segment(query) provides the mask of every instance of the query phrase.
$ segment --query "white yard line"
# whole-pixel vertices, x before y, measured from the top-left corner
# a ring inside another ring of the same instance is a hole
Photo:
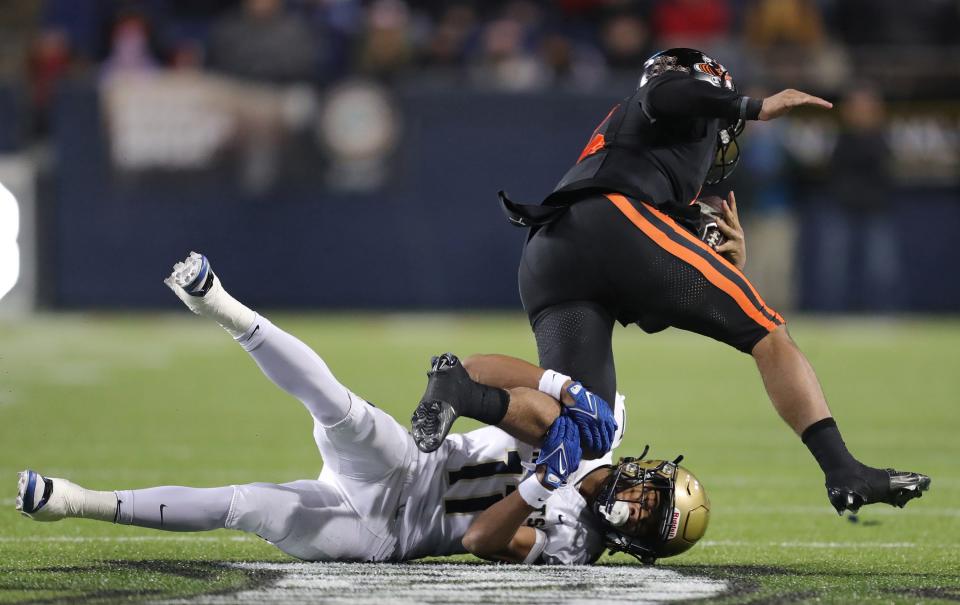
[[[403,605],[417,603],[449,603],[468,604],[481,603],[520,605],[538,603],[595,605],[599,603],[649,604],[714,597],[727,590],[727,582],[684,575],[672,570],[657,567],[625,566],[540,567],[460,564],[377,564],[331,563],[322,564],[239,563],[231,565],[241,569],[278,571],[284,573],[281,578],[264,587],[227,595],[206,595],[166,603],[243,604],[310,602],[338,605]]]
[[[825,502],[824,505],[802,505],[769,507],[751,506],[740,506],[726,507],[712,511],[715,515],[718,511],[722,514],[757,514],[766,516],[772,514],[819,514],[837,516],[836,512]],[[895,516],[899,515],[937,517],[960,517],[960,508],[926,507],[923,502],[911,503],[906,511],[887,506],[872,506],[861,509],[859,516],[865,518],[876,516]]]
[[[763,546],[785,548],[829,549],[842,548],[856,549],[861,548],[888,548],[892,549],[905,548],[915,548],[917,544],[910,542],[872,542],[868,541],[854,542],[783,541],[772,541],[766,542],[742,540],[703,540],[697,544],[706,547],[752,547]]]
[[[229,541],[233,542],[256,541],[253,536],[238,536],[222,537],[179,535],[160,535],[156,536],[21,536],[17,537],[9,536],[0,536],[0,543],[13,542],[58,543],[78,543],[93,542],[116,543],[183,542],[216,542]]]
[[[185,535],[158,535],[151,536],[0,536],[0,543],[19,542],[52,543],[80,543],[91,542],[114,543],[186,542],[231,542],[260,541],[252,536],[243,535],[222,537]],[[863,547],[882,548],[913,548],[919,546],[912,542],[890,542],[856,541],[833,542],[817,541],[762,541],[740,540],[704,540],[697,543],[702,547],[755,547],[759,546],[772,547],[821,549],[832,548],[859,548]]]

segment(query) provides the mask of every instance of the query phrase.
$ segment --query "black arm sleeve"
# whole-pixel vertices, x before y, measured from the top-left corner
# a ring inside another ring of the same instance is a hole
[[[651,117],[724,118],[732,122],[740,119],[757,120],[763,100],[739,95],[731,91],[719,88],[708,83],[688,76],[668,77],[661,76],[662,82],[651,82],[652,87],[646,97],[647,109]]]

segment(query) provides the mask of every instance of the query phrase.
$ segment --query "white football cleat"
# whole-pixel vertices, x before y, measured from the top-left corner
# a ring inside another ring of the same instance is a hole
[[[184,261],[175,263],[171,275],[163,281],[186,305],[190,310],[199,315],[205,315],[204,311],[216,305],[219,294],[223,290],[206,256],[192,251]]]
[[[185,260],[174,265],[171,277],[177,285],[184,289],[189,295],[203,297],[212,285],[215,276],[211,270],[209,261],[205,256],[192,251]]]
[[[192,251],[185,260],[174,265],[172,273],[163,281],[190,310],[196,314],[214,319],[235,338],[240,338],[251,326],[257,317],[254,312],[240,303],[224,290],[219,279],[213,271],[207,258],[201,254]]]
[[[37,521],[48,522],[56,521],[76,514],[82,503],[82,488],[66,480],[57,478],[46,478],[31,469],[19,473],[18,490],[15,506],[23,515]]]

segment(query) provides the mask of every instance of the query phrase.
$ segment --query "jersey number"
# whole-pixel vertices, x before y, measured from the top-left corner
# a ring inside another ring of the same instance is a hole
[[[468,480],[488,478],[498,476],[522,476],[524,471],[518,451],[509,451],[506,462],[496,461],[474,465],[465,466],[458,470],[448,472],[448,485],[452,486],[460,480]],[[502,493],[497,493],[461,499],[444,499],[445,514],[466,514],[480,512],[497,502],[516,489],[514,485],[507,485]]]

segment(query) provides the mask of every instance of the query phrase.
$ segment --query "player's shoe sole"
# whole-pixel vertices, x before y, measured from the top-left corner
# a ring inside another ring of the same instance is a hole
[[[15,503],[15,509],[25,516],[38,521],[50,521],[59,520],[63,516],[57,514],[48,506],[53,494],[53,481],[44,477],[32,470],[26,470],[18,473],[18,491]]]
[[[454,422],[459,415],[456,405],[458,385],[465,379],[469,381],[469,377],[457,357],[448,353],[432,358],[431,369],[428,373],[428,383],[424,395],[414,412],[411,419],[412,435],[416,445],[421,451],[428,453],[437,450],[450,431]]]
[[[208,259],[203,255],[192,251],[185,260],[174,265],[171,277],[175,283],[192,296],[201,297],[205,295],[213,285],[215,277]]]
[[[873,494],[867,493],[867,489],[860,489],[845,487],[827,487],[828,497],[831,503],[841,516],[846,509],[856,514],[863,505],[881,502],[902,508],[911,500],[922,497],[923,492],[929,489],[931,482],[930,477],[918,473],[898,471],[891,469],[885,469],[888,476],[888,485],[873,489]]]

